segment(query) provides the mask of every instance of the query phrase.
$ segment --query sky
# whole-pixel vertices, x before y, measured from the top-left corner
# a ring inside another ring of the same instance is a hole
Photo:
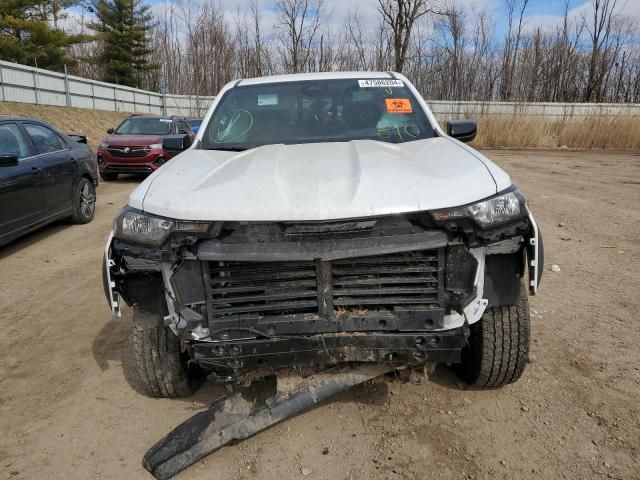
[[[380,21],[376,8],[378,4],[377,0],[324,0],[325,14],[329,14],[327,19],[328,25],[332,30],[340,28],[347,13],[357,11],[364,22],[373,25]],[[529,0],[524,25],[525,31],[541,26],[545,28],[552,29],[561,23],[565,4],[565,0]],[[503,36],[506,30],[506,0],[431,0],[435,2],[451,2],[473,8],[487,11],[494,22],[494,35]],[[188,3],[194,3],[208,1],[219,2],[230,21],[239,10],[248,11],[249,0],[182,0]],[[624,17],[635,19],[640,23],[640,0],[617,0],[617,11]],[[257,0],[262,16],[262,21],[266,31],[276,22],[274,4],[274,0]],[[569,16],[576,19],[590,12],[592,0],[569,0]],[[164,0],[143,0],[155,9],[162,11]],[[523,0],[516,0],[518,3]]]
[[[377,0],[324,0],[325,5],[339,17],[343,17],[348,10],[358,10],[364,14],[370,13],[376,15]],[[557,19],[561,17],[564,9],[564,0],[530,0],[527,9],[528,16],[533,17]],[[484,8],[496,15],[496,21],[500,16],[504,17],[506,11],[505,0],[457,0],[457,2],[480,8]],[[640,0],[618,0],[619,8],[625,15],[630,15],[640,19]],[[242,8],[248,4],[247,0],[221,0],[221,4],[226,10],[235,11],[238,7]],[[569,0],[569,10],[585,10],[592,0]],[[273,0],[259,0],[258,3],[265,12],[273,9]],[[147,4],[154,5],[160,4],[164,0],[146,0]]]
[[[364,20],[373,23],[378,22],[377,0],[324,0],[325,11],[330,13],[329,22],[339,27],[349,11],[358,11]],[[529,0],[529,5],[527,6],[525,28],[534,28],[534,26],[542,25],[551,28],[561,23],[565,5],[565,0]],[[474,8],[487,10],[490,14],[495,23],[494,33],[498,35],[504,34],[507,20],[505,0],[432,0],[444,3],[449,1]],[[640,0],[617,0],[618,4],[617,10],[624,16],[634,18],[640,22]],[[590,11],[592,0],[569,0],[569,17],[578,18],[586,12]],[[248,0],[219,0],[222,7],[231,15],[239,9],[244,10],[248,4]],[[264,15],[267,24],[274,20],[274,11],[273,0],[257,0],[260,8]],[[146,0],[151,4],[161,8],[162,0]],[[184,0],[193,2],[199,0]]]

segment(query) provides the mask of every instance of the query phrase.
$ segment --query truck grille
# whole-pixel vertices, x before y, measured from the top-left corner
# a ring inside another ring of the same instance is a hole
[[[435,308],[441,305],[441,297],[444,256],[442,250],[431,250],[327,261],[273,262],[208,262],[208,307],[212,318],[227,318],[240,315],[265,316],[310,313],[328,317],[348,311],[363,310],[391,310],[395,307],[406,307]]]
[[[337,307],[358,308],[383,308],[398,305],[438,305],[438,253],[434,252],[408,252],[390,255],[347,259],[332,262],[333,303]]]
[[[211,309],[214,317],[237,314],[256,313],[261,315],[312,312],[317,310],[316,285],[316,274],[314,262],[209,262],[211,297]]]
[[[115,157],[126,158],[141,158],[146,156],[150,151],[149,147],[137,146],[132,147],[125,147],[109,148],[108,151],[111,155]]]

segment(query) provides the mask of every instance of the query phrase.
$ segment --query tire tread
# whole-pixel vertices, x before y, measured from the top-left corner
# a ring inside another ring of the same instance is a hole
[[[487,308],[480,321],[470,325],[470,332],[469,345],[463,350],[462,361],[456,368],[458,375],[473,386],[480,388],[498,388],[518,380],[522,375],[528,358],[529,344],[530,322],[527,291],[523,285],[518,304]]]
[[[190,372],[183,366],[180,356],[179,340],[170,330],[163,325],[159,316],[146,312],[137,310],[134,306],[134,322],[132,333],[134,356],[139,379],[146,394],[152,397],[169,398],[175,398],[189,396],[197,389],[204,380],[204,376],[198,371]]]

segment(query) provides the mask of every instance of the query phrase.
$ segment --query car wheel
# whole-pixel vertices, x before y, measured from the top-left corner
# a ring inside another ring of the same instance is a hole
[[[480,388],[497,388],[516,381],[521,377],[528,359],[529,347],[530,319],[527,288],[523,284],[518,304],[487,308],[480,321],[470,325],[469,345],[462,350],[462,362],[455,367],[457,375],[472,386]]]
[[[141,385],[146,394],[151,397],[174,398],[190,396],[207,378],[197,365],[189,364],[181,354],[179,338],[169,329],[165,326],[161,315],[144,311],[134,305],[133,324],[132,332],[135,362]]]
[[[73,212],[71,219],[72,222],[78,224],[84,224],[88,223],[93,219],[95,212],[96,196],[94,183],[82,176],[75,188],[72,202]]]
[[[105,181],[113,181],[117,180],[118,176],[118,173],[110,172],[101,172],[100,175],[101,179]]]

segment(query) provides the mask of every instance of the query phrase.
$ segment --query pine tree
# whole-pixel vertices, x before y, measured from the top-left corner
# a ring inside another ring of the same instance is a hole
[[[83,35],[70,35],[59,29],[51,26],[50,21],[56,23],[65,9],[79,2],[71,0],[0,0],[0,59],[28,65],[60,71],[64,69],[65,64],[71,66],[75,64],[75,60],[67,55],[67,47],[87,40]]]
[[[110,83],[116,83],[139,88],[143,86],[144,74],[158,67],[149,63],[148,57],[151,52],[148,40],[148,34],[152,27],[152,16],[149,12],[149,6],[144,4],[141,0],[96,0],[94,5],[97,21],[92,23],[89,27],[98,32],[97,38],[103,42],[102,52],[93,60],[104,67],[103,80]]]

